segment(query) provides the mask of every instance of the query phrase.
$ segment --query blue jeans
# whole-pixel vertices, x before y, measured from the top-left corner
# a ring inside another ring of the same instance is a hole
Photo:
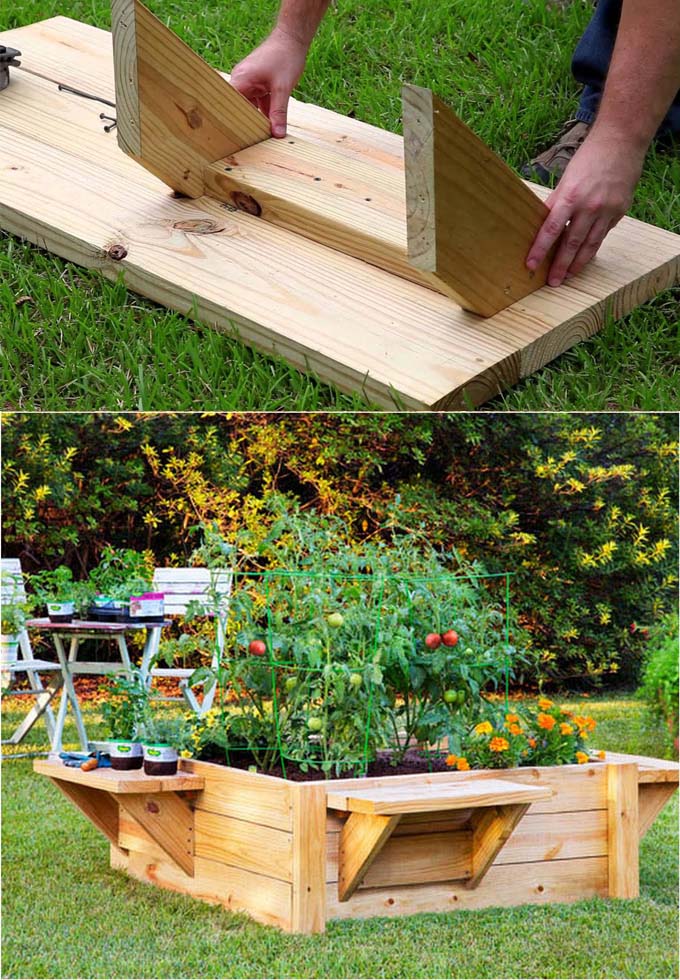
[[[600,0],[590,22],[574,53],[572,64],[572,71],[576,80],[584,86],[576,119],[588,123],[592,122],[598,109],[615,43],[621,12],[623,0]],[[673,138],[680,139],[680,92],[678,92],[657,133],[657,138],[664,142]]]

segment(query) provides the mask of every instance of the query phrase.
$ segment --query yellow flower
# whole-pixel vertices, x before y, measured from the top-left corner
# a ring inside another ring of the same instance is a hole
[[[180,752],[180,756],[183,758],[190,758],[192,757],[192,753],[190,750],[186,749]]]
[[[553,706],[553,702],[547,698],[541,697],[538,701],[538,707],[543,711],[547,711]]]
[[[498,753],[507,750],[509,747],[509,742],[505,738],[499,737],[495,737],[490,740],[489,747],[492,752],[496,752]]]
[[[476,734],[481,735],[485,734],[489,734],[493,731],[493,727],[488,721],[484,721],[476,726],[474,730]]]
[[[508,713],[505,717],[507,723],[515,723],[519,722],[519,715],[512,713]]]
[[[456,768],[460,771],[466,771],[470,769],[470,766],[468,762],[464,757],[460,757],[457,761]]]
[[[458,761],[458,757],[454,754],[449,754],[445,760],[445,764],[449,767],[454,767]]]
[[[579,764],[584,764],[588,762],[589,758],[587,754],[580,751],[576,753],[576,759]]]
[[[567,723],[560,723],[560,733],[563,735],[571,735],[574,731],[573,726]]]
[[[537,717],[537,721],[540,728],[544,729],[549,731],[553,729],[556,723],[555,718],[550,715],[542,713],[539,713]]]
[[[597,757],[601,760],[603,760],[607,757],[605,751],[601,750],[597,753]]]

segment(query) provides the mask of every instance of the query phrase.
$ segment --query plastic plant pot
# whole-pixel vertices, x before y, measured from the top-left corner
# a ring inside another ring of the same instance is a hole
[[[167,776],[176,774],[178,766],[178,754],[177,750],[166,744],[143,744],[144,760],[144,771],[147,775],[156,776]]]
[[[47,610],[50,621],[54,623],[68,623],[72,622],[74,616],[75,608],[74,602],[72,601],[56,602],[47,603]]]
[[[130,770],[141,769],[143,764],[143,749],[141,743],[125,740],[115,740],[109,742],[109,751],[112,768],[116,770]]]
[[[145,622],[163,622],[164,616],[164,593],[144,593],[138,596],[130,596],[129,615],[131,620],[141,619]]]
[[[127,604],[122,601],[105,596],[96,596],[88,611],[90,618],[95,621],[112,622],[119,622],[127,619]]]

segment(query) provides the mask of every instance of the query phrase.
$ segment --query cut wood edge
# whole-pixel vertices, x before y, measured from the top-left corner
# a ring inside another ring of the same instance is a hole
[[[489,318],[545,284],[554,248],[535,272],[526,268],[525,260],[531,245],[549,211],[537,195],[429,89],[404,84],[402,91],[407,222],[407,254],[412,266],[432,273],[434,285],[468,310]]]
[[[354,894],[368,870],[381,851],[400,819],[400,814],[387,816],[358,813],[351,813],[341,831],[339,852],[338,897],[340,902],[345,902]]]
[[[203,170],[206,165],[271,136],[270,122],[251,103],[138,0],[112,0],[112,25],[118,142],[120,147],[140,164],[179,193],[195,198],[204,194]]]

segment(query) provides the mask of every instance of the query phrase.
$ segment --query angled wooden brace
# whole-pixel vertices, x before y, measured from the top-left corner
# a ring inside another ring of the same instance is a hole
[[[118,143],[125,152],[175,190],[190,197],[202,196],[204,189],[203,171],[206,166],[223,157],[268,138],[271,134],[269,121],[219,74],[163,24],[138,0],[112,0],[112,23]]]
[[[402,93],[407,217],[408,257],[411,265],[432,275],[434,284],[457,300],[463,307],[489,317],[545,284],[553,252],[534,273],[524,265],[529,248],[550,210],[529,187],[430,90],[406,84]]]

